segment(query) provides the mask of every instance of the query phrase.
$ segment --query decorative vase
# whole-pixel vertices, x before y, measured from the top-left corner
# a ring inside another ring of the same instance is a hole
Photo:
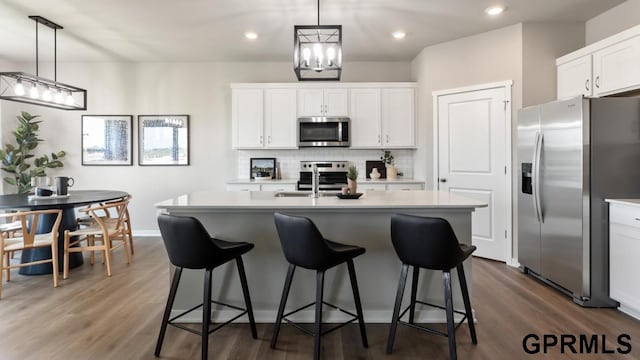
[[[373,180],[377,180],[379,179],[381,175],[377,168],[374,167],[371,171],[370,176],[371,179]]]
[[[357,190],[357,181],[355,180],[347,179],[347,184],[349,189],[349,193],[352,194],[356,194]]]
[[[397,167],[396,169],[395,165],[387,165],[386,167],[386,171],[387,179],[392,180],[393,180],[397,179]]]

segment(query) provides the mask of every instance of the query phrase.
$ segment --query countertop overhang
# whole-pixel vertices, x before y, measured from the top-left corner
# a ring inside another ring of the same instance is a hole
[[[182,210],[197,211],[226,210],[263,210],[286,209],[325,210],[352,210],[356,209],[362,211],[380,209],[435,209],[464,210],[486,207],[487,203],[446,192],[424,191],[378,191],[366,192],[358,199],[340,199],[335,196],[322,196],[318,198],[304,197],[275,197],[276,192],[265,191],[255,192],[251,191],[229,192],[200,191],[183,195],[157,203],[155,207],[173,212]]]

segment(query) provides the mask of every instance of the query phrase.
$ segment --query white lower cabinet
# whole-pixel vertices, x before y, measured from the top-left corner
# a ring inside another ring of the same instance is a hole
[[[386,185],[384,184],[373,184],[361,182],[359,182],[358,185],[358,190],[359,192],[372,191],[386,191]]]
[[[261,191],[296,191],[296,184],[261,184]]]
[[[229,191],[260,191],[261,186],[259,185],[261,184],[227,184],[226,186],[226,190]]]
[[[229,191],[296,191],[296,183],[266,183],[262,184],[253,182],[251,183],[231,183],[226,184],[226,190]]]
[[[414,183],[405,183],[407,184],[401,183],[394,183],[392,184],[387,184],[387,189],[385,190],[423,190],[423,186],[422,184]]]
[[[620,310],[640,320],[640,286],[636,278],[640,275],[640,263],[637,258],[640,253],[640,206],[627,206],[616,204],[610,204],[610,237],[609,241],[610,247],[609,251],[610,279],[610,297],[620,302]]]

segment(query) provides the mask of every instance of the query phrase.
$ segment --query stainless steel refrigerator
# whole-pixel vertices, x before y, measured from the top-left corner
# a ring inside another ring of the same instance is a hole
[[[640,198],[640,98],[610,98],[588,99],[579,97],[525,108],[518,113],[518,223],[518,259],[525,272],[533,275],[571,296],[576,303],[590,307],[613,307],[617,305],[609,296],[608,206],[604,198]]]

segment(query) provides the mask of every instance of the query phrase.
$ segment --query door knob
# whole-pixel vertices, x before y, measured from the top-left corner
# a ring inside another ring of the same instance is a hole
[[[445,178],[439,178],[439,181],[442,183],[446,183],[447,181],[447,179]]]

